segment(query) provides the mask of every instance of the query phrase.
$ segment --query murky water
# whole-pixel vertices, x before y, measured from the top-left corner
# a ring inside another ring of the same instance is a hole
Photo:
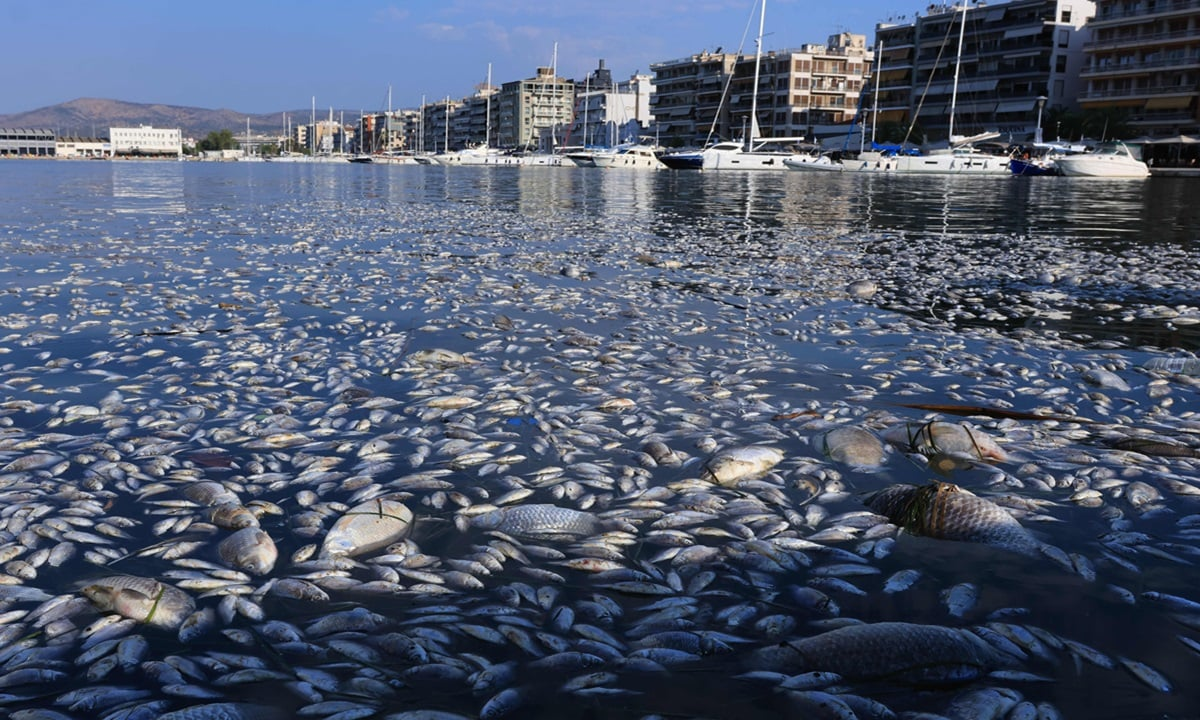
[[[1197,377],[1144,369],[1153,359],[1190,357],[1200,345],[1200,218],[1190,180],[993,179],[336,165],[14,162],[0,164],[0,518],[1,708],[53,708],[74,717],[139,717],[171,712],[363,717],[436,710],[468,717],[746,717],[750,711],[816,717],[887,717],[907,711],[978,717],[956,705],[983,688],[1000,688],[994,716],[1106,718],[1197,718],[1200,608],[1153,599],[1158,592],[1199,601]],[[1010,632],[1021,657],[1008,672],[951,674],[947,658],[914,653],[882,676],[804,686],[748,675],[755,652],[855,623],[895,622]],[[1012,508],[1023,526],[1060,554],[1031,557],[993,546],[917,536],[864,513],[863,492],[943,480]],[[967,423],[1002,446],[1006,459],[932,457],[892,446],[880,467],[850,467],[823,452],[823,432],[852,425],[877,435],[934,419]],[[114,575],[149,577],[185,589],[209,624],[196,631],[157,627],[125,605],[108,615],[80,599],[83,586]],[[266,574],[243,573],[216,549],[229,533],[187,489],[216,480],[254,513],[279,555]],[[417,518],[408,538],[350,559],[321,552],[325,536],[349,508],[384,495],[404,502]],[[583,510],[612,525],[577,538],[470,527],[478,513],[538,503]],[[716,453],[760,443],[779,449],[782,462],[724,486],[704,479]],[[650,653],[647,637],[683,653],[678,631],[708,643],[699,657]],[[945,598],[967,582],[979,596],[956,616]],[[283,589],[282,579],[301,579],[328,596],[318,602]],[[921,573],[911,588],[885,593],[885,582],[904,569]],[[432,349],[465,354],[464,361],[423,359]],[[670,448],[672,460],[652,457],[651,440]],[[942,677],[910,682],[916,666]]]

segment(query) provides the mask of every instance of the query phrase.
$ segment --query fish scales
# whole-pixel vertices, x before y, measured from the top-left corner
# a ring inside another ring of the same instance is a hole
[[[807,638],[787,640],[758,649],[751,654],[748,663],[751,669],[773,670],[790,674],[814,670],[833,672],[851,681],[887,680],[920,685],[974,680],[994,670],[1013,667],[1016,661],[1001,654],[976,635],[964,629],[899,622],[884,622],[869,624],[850,625]]]
[[[913,533],[939,539],[987,544],[1025,555],[1037,557],[1042,554],[1043,545],[1008,512],[997,504],[950,483],[938,482],[922,486],[898,484],[864,495],[862,500],[869,508],[887,517],[892,522]]]

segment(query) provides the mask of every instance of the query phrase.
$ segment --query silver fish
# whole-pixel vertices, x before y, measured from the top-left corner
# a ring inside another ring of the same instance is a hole
[[[408,535],[412,527],[413,515],[407,506],[398,501],[385,498],[377,498],[360,504],[346,511],[326,534],[321,550],[322,556],[357,556],[382,548]]]

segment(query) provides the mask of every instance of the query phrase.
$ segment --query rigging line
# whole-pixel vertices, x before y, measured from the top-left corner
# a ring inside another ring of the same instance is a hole
[[[907,145],[910,137],[915,126],[930,86],[938,68],[953,26],[953,12],[950,20],[947,26],[946,33],[941,44],[932,69],[927,80],[911,122],[902,143],[902,146]]]
[[[704,143],[704,147],[710,145],[723,111],[729,92],[730,87],[736,70],[737,61],[735,59],[733,71],[727,77],[720,98],[717,110]],[[755,15],[755,11],[758,6],[758,2],[754,2],[735,56],[741,58]]]

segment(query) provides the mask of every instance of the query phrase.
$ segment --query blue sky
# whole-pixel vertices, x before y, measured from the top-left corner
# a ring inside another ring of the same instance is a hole
[[[648,70],[651,63],[718,48],[737,50],[750,24],[744,50],[751,53],[757,25],[756,0],[240,0],[57,0],[52,3],[0,0],[0,114],[23,112],[85,96],[261,113],[310,107],[313,95],[319,108],[376,110],[385,107],[390,84],[393,107],[416,107],[424,94],[429,100],[469,95],[485,78],[489,61],[494,84],[532,76],[537,66],[551,65],[557,41],[557,69],[562,77],[581,78],[603,57],[617,79]],[[925,8],[915,0],[859,0],[852,2],[822,2],[818,0],[767,0],[765,51],[822,42],[840,30],[865,34],[872,43],[875,23]]]

